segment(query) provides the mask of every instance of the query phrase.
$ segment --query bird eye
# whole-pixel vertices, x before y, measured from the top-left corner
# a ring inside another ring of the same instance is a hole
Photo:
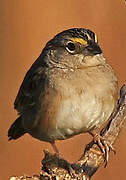
[[[66,48],[68,52],[73,53],[74,52],[76,48],[74,43],[72,42],[68,42]]]

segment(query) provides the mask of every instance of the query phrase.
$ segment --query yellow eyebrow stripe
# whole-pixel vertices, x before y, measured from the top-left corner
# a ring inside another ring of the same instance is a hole
[[[88,44],[87,41],[81,38],[72,38],[71,40],[76,43],[79,43],[83,45],[87,45]]]
[[[96,33],[95,36],[95,42],[98,43],[98,39]]]

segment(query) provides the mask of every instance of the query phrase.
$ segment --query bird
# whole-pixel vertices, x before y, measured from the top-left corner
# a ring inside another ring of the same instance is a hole
[[[91,30],[84,28],[72,28],[63,31],[54,36],[51,40],[49,40],[37,59],[32,65],[26,74],[20,88],[14,103],[14,107],[18,113],[18,117],[10,127],[8,131],[8,136],[9,140],[15,140],[27,133],[38,140],[48,142],[52,145],[54,152],[59,153],[59,151],[55,143],[58,140],[64,140],[79,134],[86,133],[93,134],[94,131],[101,127],[104,123],[108,121],[117,106],[118,96],[118,81],[115,73],[112,67],[108,64],[98,43],[96,34]]]

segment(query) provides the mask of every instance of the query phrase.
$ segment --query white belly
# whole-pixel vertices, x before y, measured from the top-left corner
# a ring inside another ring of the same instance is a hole
[[[61,139],[66,137],[72,136],[79,133],[83,132],[87,132],[96,128],[97,127],[101,126],[109,117],[111,114],[114,108],[113,99],[111,104],[105,103],[107,104],[103,104],[102,100],[96,96],[94,95],[90,96],[90,95],[83,94],[74,98],[75,97],[72,97],[63,101],[59,109],[56,122],[57,122],[56,127],[57,131],[57,135],[61,135]],[[108,97],[112,99],[114,98],[110,97]]]

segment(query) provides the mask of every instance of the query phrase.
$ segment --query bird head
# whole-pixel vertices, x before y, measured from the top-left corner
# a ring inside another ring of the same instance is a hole
[[[71,68],[75,69],[88,67],[95,66],[101,64],[105,62],[105,60],[102,55],[102,51],[98,44],[97,38],[96,34],[88,29],[78,28],[72,28],[74,29],[69,29],[62,32],[58,34],[46,44],[46,46],[44,49],[42,53],[45,55],[44,57],[45,62],[50,66],[58,67],[63,69],[66,68]]]

